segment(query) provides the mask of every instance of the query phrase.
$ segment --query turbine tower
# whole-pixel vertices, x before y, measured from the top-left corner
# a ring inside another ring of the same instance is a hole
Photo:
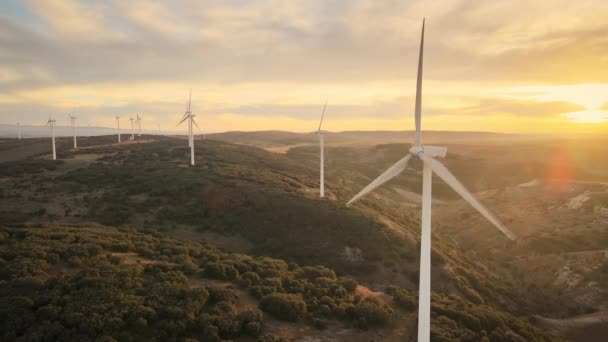
[[[194,152],[193,125],[195,125],[200,131],[200,129],[193,117],[197,116],[192,114],[191,109],[191,90],[190,95],[188,102],[188,107],[182,119],[177,125],[178,126],[185,121],[188,120],[189,135],[188,140],[189,138],[189,145],[191,153],[190,163],[191,167],[195,165]]]
[[[50,114],[49,113],[49,118],[46,124],[46,125],[51,127],[52,147],[52,159],[55,160],[56,160],[56,153],[55,134],[55,126],[56,120],[52,119],[51,118]]]
[[[21,140],[21,127],[19,122],[17,123],[18,133],[18,139]]]
[[[73,148],[76,149],[77,147],[77,138],[76,129],[76,125],[75,125],[77,117],[72,114],[73,115],[69,115],[73,131]]]
[[[117,140],[119,144],[121,142],[120,125],[120,116],[116,116],[117,124]]]
[[[134,134],[134,120],[131,116],[130,118],[131,124],[131,135],[130,140],[134,140],[135,139]]]
[[[136,117],[137,122],[138,136],[141,136],[141,118],[138,113],[137,115],[136,113],[137,119]]]
[[[346,204],[350,205],[368,193],[374,190],[406,169],[408,162],[412,156],[420,159],[423,163],[423,182],[421,228],[420,272],[418,326],[418,342],[426,342],[430,341],[430,310],[431,280],[430,275],[431,261],[431,194],[432,178],[433,172],[446,183],[483,216],[495,226],[511,240],[515,240],[515,235],[507,228],[467,190],[453,174],[441,163],[434,157],[445,157],[448,148],[442,147],[421,145],[421,97],[424,36],[424,29],[425,25],[423,20],[419,57],[415,109],[415,125],[416,129],[414,146],[410,149],[408,154],[392,166],[362,190]]]
[[[325,197],[324,176],[324,135],[327,131],[322,131],[321,128],[323,120],[327,105],[327,101],[326,100],[322,113],[322,115],[318,129],[318,130],[313,133],[317,134],[319,138],[320,152],[320,196],[321,198]]]
[[[192,129],[192,125],[189,124],[188,127],[188,146],[191,147],[192,147],[193,142],[192,135],[193,137]],[[185,117],[191,114],[190,108],[191,106],[191,90],[190,88],[190,93],[188,103],[187,101],[186,108]]]

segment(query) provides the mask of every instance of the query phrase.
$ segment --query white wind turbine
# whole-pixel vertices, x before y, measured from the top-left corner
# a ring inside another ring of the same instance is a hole
[[[46,125],[51,127],[52,147],[52,159],[55,160],[56,160],[56,153],[55,134],[55,126],[56,120],[52,119],[51,118],[50,114],[49,113],[49,118],[46,124]]]
[[[323,120],[327,105],[327,101],[326,100],[322,113],[322,115],[318,129],[313,133],[319,135],[320,153],[320,196],[321,198],[325,197],[324,184],[324,134],[328,131],[322,131],[321,128]]]
[[[190,164],[191,166],[195,166],[194,151],[193,124],[200,130],[199,126],[197,124],[194,119],[195,115],[192,114],[191,109],[191,90],[188,102],[188,107],[182,119],[177,125],[178,126],[185,121],[188,120],[189,136],[189,145],[191,153]]]
[[[134,120],[131,116],[130,119],[129,119],[131,123],[131,135],[130,140],[134,140],[135,139],[134,134]]]
[[[191,147],[192,147],[193,141],[193,137],[192,139],[193,134],[192,129],[192,125],[189,124],[188,127],[188,146]],[[190,104],[191,98],[191,89],[188,102],[186,104],[186,111],[184,115],[184,119],[190,114],[191,114],[190,110],[191,102]],[[183,122],[183,120],[179,123]]]
[[[21,140],[21,126],[19,122],[17,123],[18,133],[18,139]]]
[[[117,140],[119,144],[121,142],[120,125],[120,116],[116,116],[117,124]]]
[[[73,148],[76,149],[77,147],[77,138],[76,129],[76,125],[75,125],[77,117],[72,114],[73,115],[68,115],[70,119],[73,131]]]
[[[138,113],[137,115],[136,113],[136,119],[138,132],[138,136],[141,136],[141,118]]]
[[[430,274],[431,262],[431,189],[433,172],[469,203],[483,216],[495,226],[511,240],[515,240],[515,235],[507,228],[466,189],[457,179],[441,162],[437,161],[434,157],[445,157],[448,148],[433,146],[425,146],[420,144],[421,118],[421,96],[424,36],[424,20],[423,22],[418,67],[415,109],[415,143],[407,155],[392,166],[350,200],[347,205],[351,204],[396,176],[406,169],[408,162],[412,156],[420,158],[423,163],[423,182],[421,228],[420,272],[418,326],[418,342],[427,342],[430,338],[430,305],[431,283]]]

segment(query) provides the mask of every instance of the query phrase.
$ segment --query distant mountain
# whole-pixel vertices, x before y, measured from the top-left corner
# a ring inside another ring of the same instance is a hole
[[[50,128],[46,126],[21,125],[21,134],[22,138],[31,138],[50,137]],[[77,134],[80,136],[96,136],[116,134],[116,128],[101,127],[95,126],[77,126]],[[0,138],[16,138],[18,133],[17,125],[0,124]],[[56,137],[73,136],[73,130],[71,126],[55,126],[55,133]],[[146,130],[142,129],[142,134],[176,134],[176,132],[169,132],[153,130]],[[127,135],[130,134],[130,129],[131,128],[121,127],[121,134]]]
[[[289,146],[296,146],[316,143],[318,139],[315,134],[280,131],[259,131],[253,132],[232,131],[228,132],[208,134],[209,138],[233,143],[265,148],[273,148]],[[333,145],[368,144],[403,143],[411,143],[414,138],[414,131],[345,131],[341,132],[327,132],[325,140],[326,144]],[[478,141],[502,141],[516,139],[532,139],[534,136],[486,132],[464,132],[442,131],[424,131],[423,138],[424,143],[454,143]]]

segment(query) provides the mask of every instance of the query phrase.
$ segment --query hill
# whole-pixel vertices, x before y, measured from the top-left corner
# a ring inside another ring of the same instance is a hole
[[[520,237],[515,244],[508,244],[496,231],[439,179],[435,179],[433,186],[433,220],[434,238],[449,244],[472,260],[478,260],[512,288],[523,290],[531,295],[526,307],[537,315],[544,326],[567,340],[582,341],[602,341],[600,331],[605,331],[608,303],[606,272],[608,261],[605,247],[608,242],[608,201],[608,162],[603,156],[607,153],[604,140],[558,140],[535,142],[528,141],[490,144],[448,144],[448,155],[444,163]],[[361,188],[402,156],[410,146],[402,144],[387,144],[367,147],[330,146],[325,150],[327,180],[338,180],[352,188]],[[407,171],[362,201],[361,207],[372,207],[377,212],[397,211],[390,219],[398,224],[402,218],[418,217],[420,208],[421,165],[414,161]],[[287,156],[296,160],[304,160],[318,168],[318,153],[316,147],[301,146],[290,149]],[[344,201],[353,195],[345,193]]]
[[[78,150],[59,149],[59,161],[51,161],[44,154],[34,153],[20,160],[2,163],[0,202],[2,223],[9,231],[8,248],[13,248],[13,229],[31,230],[33,224],[48,229],[63,229],[67,224],[74,231],[101,224],[183,243],[212,243],[223,249],[222,253],[239,252],[254,258],[272,257],[307,267],[319,265],[332,270],[336,278],[352,276],[372,293],[383,292],[398,299],[386,302],[387,308],[365,308],[377,313],[402,311],[398,320],[410,323],[400,324],[397,333],[410,339],[415,329],[413,291],[417,286],[418,223],[415,216],[367,201],[359,208],[345,208],[342,201],[357,191],[365,171],[355,172],[341,182],[329,182],[330,199],[319,200],[314,190],[318,185],[315,165],[291,155],[274,154],[260,149],[210,140],[197,142],[197,167],[186,167],[188,150],[182,139],[146,136],[140,142],[117,145],[108,142],[109,137],[83,139],[84,147]],[[498,277],[481,263],[464,255],[451,244],[436,238],[433,244],[434,314],[437,318],[434,336],[457,340],[461,338],[491,336],[493,340],[512,334],[526,340],[549,340],[548,335],[509,315],[531,316],[535,310],[525,305],[528,299],[524,291],[500,282]],[[238,280],[231,268],[218,266],[220,276]],[[148,258],[130,246],[119,253],[137,253],[126,258]],[[346,325],[362,326],[356,318]],[[380,321],[394,322],[392,314]],[[16,278],[11,272],[4,280],[11,281]],[[284,299],[274,297],[266,302],[280,302]],[[3,260],[19,262],[13,255]],[[318,316],[309,318],[314,326]],[[123,235],[126,244],[132,236]],[[97,234],[107,228],[95,228]]]
[[[229,132],[209,134],[209,138],[237,144],[252,146],[268,149],[272,151],[285,153],[289,148],[319,143],[316,135],[308,133],[300,133],[281,131],[261,131],[251,132],[233,131]],[[326,132],[325,144],[341,146],[364,145],[373,145],[395,143],[403,143],[413,141],[414,137],[414,131],[345,131],[341,132]],[[532,136],[485,132],[424,131],[424,139],[426,143],[448,142],[452,143],[473,142],[471,141],[498,142],[516,139],[536,139]]]
[[[74,340],[151,340],[185,339],[207,341],[233,340],[283,341],[306,338],[325,339],[341,338],[354,341],[385,340],[411,340],[414,334],[412,314],[416,307],[411,293],[397,288],[389,288],[390,296],[373,292],[349,278],[339,277],[332,270],[322,267],[303,267],[280,260],[222,252],[209,245],[171,239],[157,233],[149,234],[126,228],[118,229],[101,226],[42,226],[0,227],[0,323],[2,340],[31,339]],[[434,340],[449,341],[460,337],[497,340],[516,337],[530,341],[549,341],[548,337],[536,329],[510,315],[498,312],[487,306],[468,303],[459,297],[435,295],[433,299],[433,309],[437,316],[432,328]]]

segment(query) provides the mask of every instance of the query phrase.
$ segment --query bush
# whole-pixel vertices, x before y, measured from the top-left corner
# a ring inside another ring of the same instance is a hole
[[[257,339],[257,342],[289,342],[289,340],[282,337],[277,336],[273,334],[265,334]]]
[[[260,308],[274,316],[278,319],[287,321],[294,322],[303,317],[304,317],[307,311],[306,303],[300,294],[275,293],[265,296],[260,303]]]
[[[392,314],[392,309],[387,305],[372,297],[368,297],[358,304],[347,307],[346,313],[356,324],[359,328],[366,329],[375,326],[381,326],[386,324]]]
[[[390,286],[386,288],[386,293],[390,295],[398,306],[408,311],[412,311],[416,310],[417,306],[417,301],[415,297],[407,291],[403,289],[399,288],[395,286]]]

